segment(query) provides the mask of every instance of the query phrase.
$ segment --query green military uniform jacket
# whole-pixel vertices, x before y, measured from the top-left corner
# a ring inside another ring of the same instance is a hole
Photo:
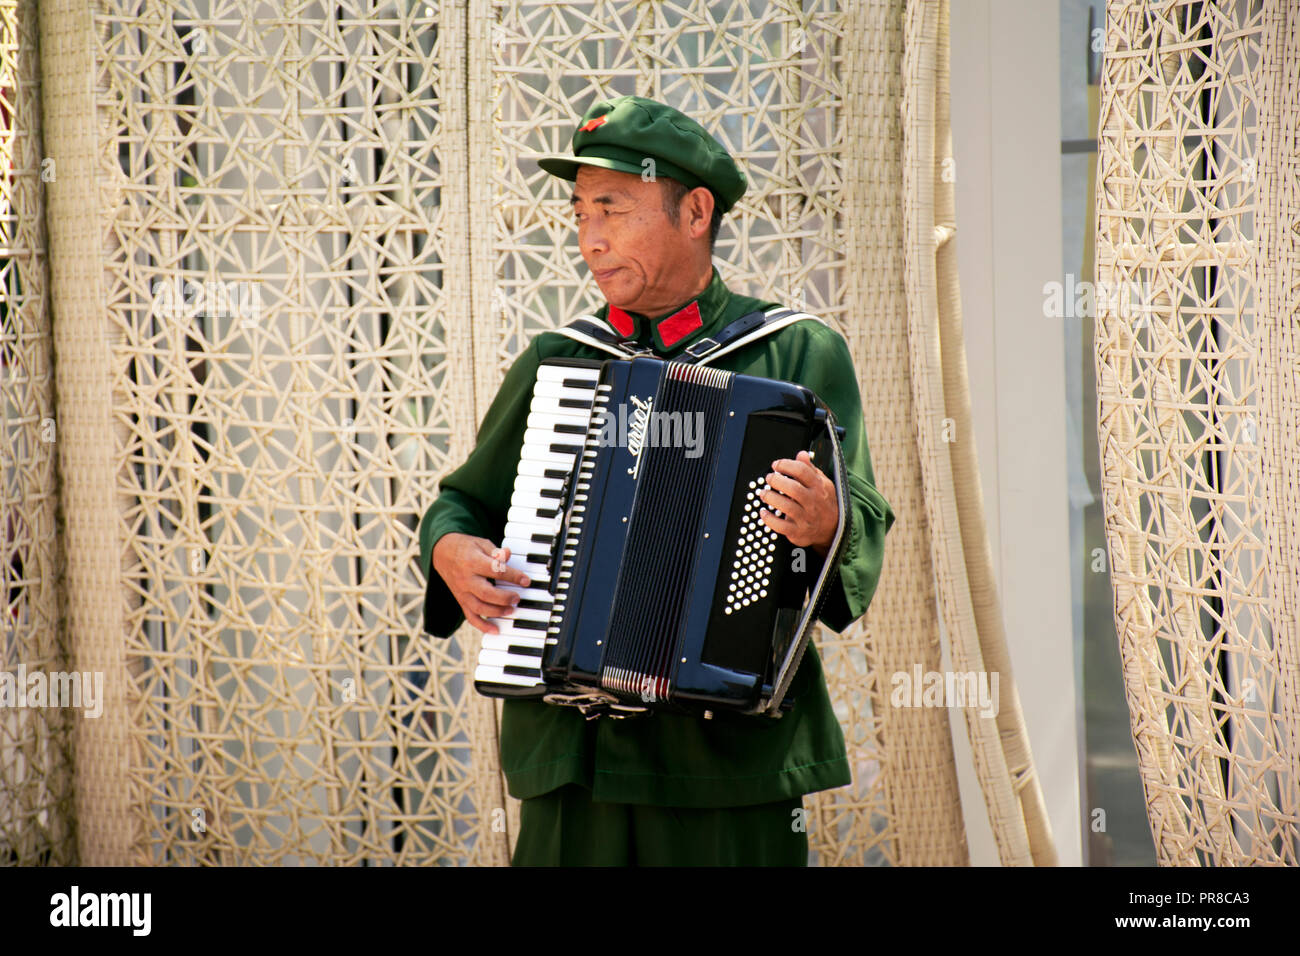
[[[843,735],[826,688],[819,656],[811,643],[789,688],[795,706],[780,719],[717,712],[713,719],[661,713],[587,721],[577,709],[515,699],[504,701],[500,740],[501,760],[511,795],[525,800],[569,783],[585,784],[597,801],[688,807],[740,806],[777,801],[851,783]],[[895,518],[891,507],[875,486],[856,377],[847,343],[837,331],[812,319],[795,323],[708,363],[714,368],[802,384],[817,393],[847,432],[843,441],[852,510],[850,539],[819,620],[838,633],[866,612],[880,577],[885,537]],[[445,638],[464,622],[463,612],[430,562],[435,543],[445,533],[458,532],[501,542],[539,361],[555,356],[609,359],[611,355],[555,333],[536,335],[510,369],[478,432],[477,446],[464,464],[441,481],[439,497],[426,513],[420,525],[421,566],[430,577],[424,629]],[[617,316],[626,340],[653,346],[655,356],[672,360],[694,341],[716,332],[746,313],[778,305],[730,293],[715,267],[710,285],[695,299],[702,325],[683,336],[680,318],[659,328],[656,319],[619,311]],[[809,572],[820,572],[819,555],[808,547]],[[596,315],[613,328],[606,305]]]

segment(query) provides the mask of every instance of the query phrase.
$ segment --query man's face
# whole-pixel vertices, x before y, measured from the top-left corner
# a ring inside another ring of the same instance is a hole
[[[624,310],[654,316],[676,306],[695,291],[691,286],[697,283],[694,245],[686,212],[689,202],[684,202],[678,226],[672,226],[663,208],[661,183],[643,180],[639,175],[583,165],[578,170],[573,195],[573,211],[578,228],[580,251],[607,302]]]

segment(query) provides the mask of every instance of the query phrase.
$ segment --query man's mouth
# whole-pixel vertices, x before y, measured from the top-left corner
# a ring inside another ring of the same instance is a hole
[[[615,268],[603,271],[597,271],[593,273],[597,281],[603,281],[611,276],[622,267],[617,267]]]

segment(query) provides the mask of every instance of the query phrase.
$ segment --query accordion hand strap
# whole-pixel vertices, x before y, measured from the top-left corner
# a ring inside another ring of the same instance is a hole
[[[838,573],[838,568],[850,536],[851,514],[849,508],[847,472],[833,414],[826,408],[825,423],[833,454],[836,493],[839,510],[837,529],[817,580],[774,681],[772,698],[762,712],[771,715],[779,715],[779,709],[798,667],[830,589]]]

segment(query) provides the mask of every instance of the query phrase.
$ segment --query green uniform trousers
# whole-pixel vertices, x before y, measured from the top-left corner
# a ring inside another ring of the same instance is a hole
[[[567,784],[545,794],[521,801],[520,832],[511,865],[517,866],[806,866],[808,849],[801,796],[753,806],[710,808],[688,808],[592,801],[590,789],[578,784]]]

